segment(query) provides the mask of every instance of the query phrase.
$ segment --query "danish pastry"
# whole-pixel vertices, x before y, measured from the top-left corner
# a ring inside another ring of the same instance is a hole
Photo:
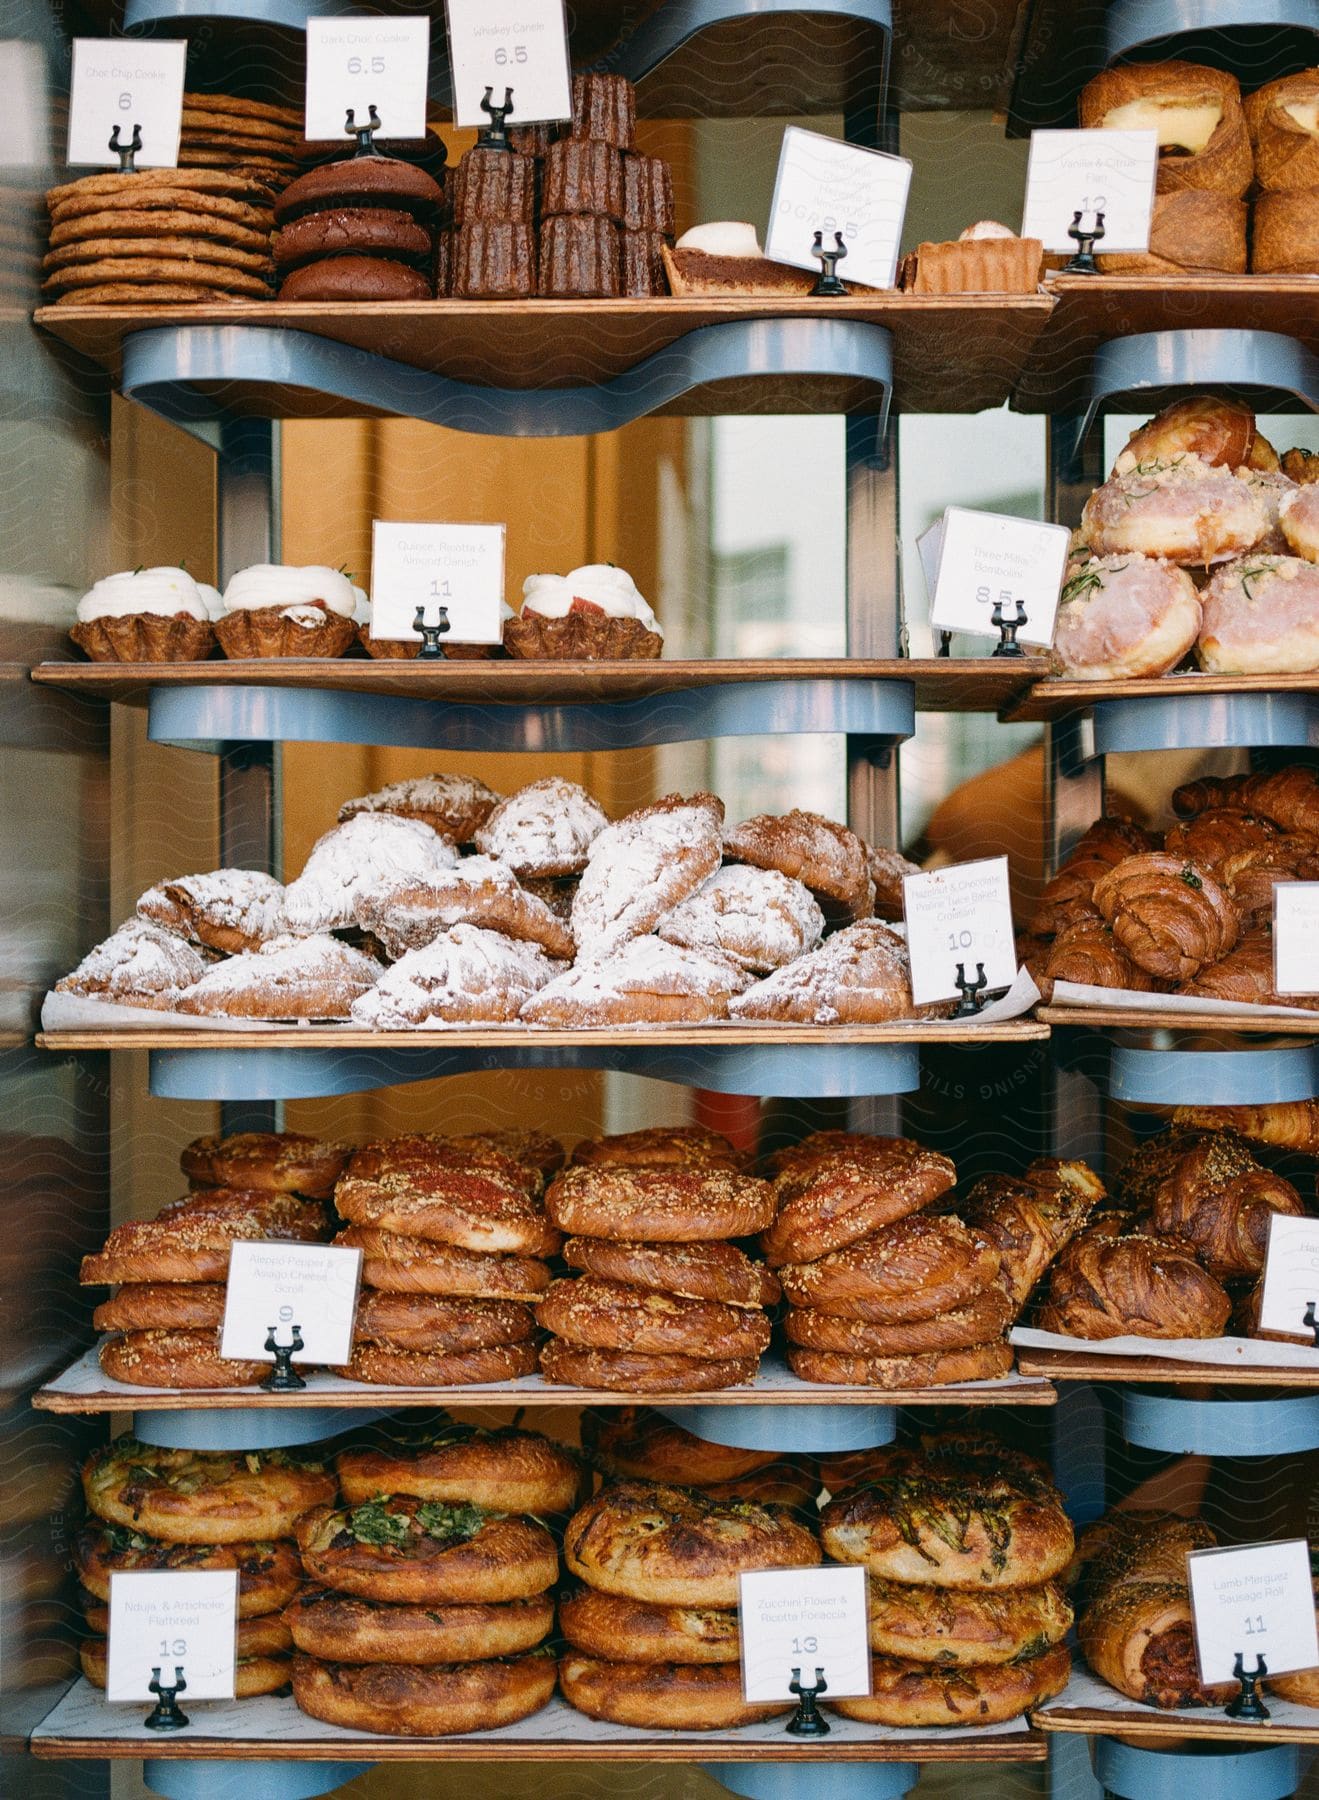
[[[418,818],[365,811],[335,826],[316,841],[299,876],[285,887],[285,915],[289,930],[304,934],[341,928],[354,924],[354,904],[358,897],[401,881],[455,865],[458,857],[452,843]]]
[[[754,974],[765,974],[816,947],[824,928],[823,914],[807,887],[776,870],[726,864],[717,869],[699,888],[658,922],[657,934],[667,941],[702,953],[722,956]]]
[[[1270,844],[1280,835],[1277,826],[1266,818],[1240,807],[1225,806],[1220,808],[1208,808],[1189,819],[1176,821],[1165,831],[1163,849],[1167,854],[1182,857],[1220,877],[1221,866],[1228,856]]]
[[[1177,1152],[1152,1197],[1151,1220],[1155,1230],[1189,1245],[1210,1273],[1220,1278],[1258,1274],[1262,1271],[1272,1215],[1303,1216],[1305,1209],[1297,1190],[1285,1179],[1262,1166],[1247,1147],[1228,1133],[1217,1131]]]
[[[1197,187],[1240,199],[1251,185],[1254,163],[1237,77],[1223,70],[1182,61],[1164,60],[1150,63],[1126,63],[1103,71],[1085,85],[1078,100],[1082,128],[1155,129],[1159,151],[1157,184],[1161,193]]]
[[[445,1170],[480,1171],[501,1182],[516,1187],[535,1200],[543,1193],[546,1178],[540,1166],[513,1153],[517,1146],[515,1137],[503,1143],[492,1134],[457,1136],[437,1132],[420,1131],[372,1141],[352,1153],[344,1173],[351,1179],[376,1180],[385,1175],[427,1175]]]
[[[503,1022],[516,1019],[524,1005],[554,978],[563,965],[539,946],[472,923],[457,923],[421,948],[407,951],[351,1009],[355,1022],[377,1029],[412,1029],[445,1023]]]
[[[1282,833],[1268,843],[1228,854],[1221,862],[1218,873],[1237,905],[1247,932],[1251,925],[1271,922],[1274,909],[1274,889],[1279,882],[1319,879],[1319,840],[1305,833]]]
[[[913,1585],[872,1577],[869,1582],[869,1638],[871,1648],[881,1656],[937,1664],[947,1668],[1000,1666],[1043,1651],[1064,1640],[1073,1620],[1072,1610],[1059,1583],[984,1592]]]
[[[257,1385],[269,1372],[270,1364],[259,1360],[224,1359],[219,1355],[217,1331],[213,1328],[196,1330],[170,1328],[135,1330],[105,1339],[99,1347],[98,1358],[103,1372],[112,1379],[134,1386],[187,1389],[216,1389]]]
[[[800,1348],[871,1358],[894,1358],[926,1355],[947,1350],[961,1350],[998,1342],[1016,1313],[1005,1289],[995,1285],[970,1299],[966,1304],[927,1319],[885,1324],[845,1317],[801,1307],[789,1308],[783,1325],[789,1343]]]
[[[478,851],[506,863],[520,880],[577,876],[585,868],[590,845],[609,822],[606,813],[582,786],[550,776],[525,786],[497,803],[473,836]]]
[[[702,1127],[690,1126],[647,1127],[634,1131],[580,1140],[572,1150],[571,1164],[706,1167],[721,1166],[736,1170],[741,1168],[745,1160],[726,1136]]]
[[[344,803],[338,810],[339,823],[362,814],[380,813],[419,820],[457,845],[468,845],[499,801],[499,796],[474,776],[452,773],[438,773],[395,782],[384,788]]]
[[[84,1285],[156,1283],[204,1284],[226,1282],[232,1242],[278,1239],[306,1242],[324,1241],[329,1231],[324,1208],[290,1195],[220,1193],[198,1192],[152,1220],[131,1220],[112,1229],[101,1251],[83,1258],[79,1280]]]
[[[1043,1157],[1035,1159],[1020,1176],[991,1176],[980,1179],[971,1189],[961,1213],[967,1224],[981,1233],[1001,1255],[1000,1282],[1019,1311],[1050,1264],[1083,1226],[1097,1205],[1106,1198],[1103,1184],[1085,1162]]]
[[[271,1020],[290,1019],[347,1019],[355,1001],[370,990],[382,971],[379,962],[326,933],[306,937],[280,936],[214,966],[177,1000],[178,1010],[195,1015]]]
[[[224,1283],[190,1282],[177,1283],[129,1283],[121,1286],[115,1297],[95,1308],[92,1320],[94,1329],[101,1331],[216,1331],[222,1323],[226,1291]]]
[[[533,1320],[529,1307],[519,1302],[403,1294],[367,1289],[359,1297],[354,1328],[355,1338],[397,1349],[447,1353],[489,1349],[521,1342],[532,1336]]]
[[[782,815],[763,814],[749,819],[724,832],[724,856],[730,861],[778,871],[802,883],[812,892],[830,923],[849,922],[873,916],[874,894],[866,845],[847,827],[814,813],[794,810]]]
[[[572,909],[572,927],[582,956],[597,960],[621,949],[629,939],[649,933],[667,913],[696,891],[720,865],[723,804],[712,795],[699,793],[688,799],[672,793],[605,828],[592,840]]]
[[[138,898],[137,915],[204,946],[230,954],[254,949],[285,930],[283,915],[283,885],[268,875],[249,870],[227,869],[179,877],[158,883]]]
[[[571,932],[543,901],[523,889],[507,865],[487,857],[471,855],[452,868],[359,896],[354,907],[357,923],[381,944],[390,959],[399,959],[408,951],[424,948],[451,928],[465,923],[539,946],[548,956],[569,961],[576,950]]]

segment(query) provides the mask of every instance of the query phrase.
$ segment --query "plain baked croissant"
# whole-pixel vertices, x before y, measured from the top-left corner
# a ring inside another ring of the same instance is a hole
[[[1157,978],[1174,982],[1190,980],[1205,963],[1215,962],[1235,945],[1240,929],[1240,914],[1230,895],[1207,871],[1173,854],[1151,853],[1126,858],[1095,884],[1093,902],[1112,928],[1116,940],[1132,961]]]
[[[1052,1269],[1047,1299],[1037,1318],[1041,1329],[1090,1340],[1127,1336],[1170,1339],[1219,1337],[1231,1315],[1231,1300],[1221,1285],[1202,1267],[1189,1249],[1171,1240],[1144,1233],[1122,1235],[1125,1223],[1120,1215],[1106,1213],[1065,1248]]]
[[[1104,1185],[1084,1162],[1041,1157],[1032,1162],[1021,1176],[988,1176],[977,1182],[970,1190],[962,1216],[999,1250],[1002,1260],[999,1280],[1019,1310],[1046,1269],[1105,1197]]]
[[[1278,828],[1268,819],[1239,807],[1208,808],[1190,819],[1177,821],[1165,833],[1163,848],[1169,854],[1190,862],[1217,875],[1223,862],[1230,856],[1269,844],[1279,836]]]
[[[1136,965],[1115,940],[1112,927],[1096,913],[1078,916],[1060,930],[1043,958],[1041,990],[1050,998],[1053,983],[1061,980],[1086,985],[1140,991],[1153,991],[1159,986],[1149,973]]]
[[[1172,1120],[1173,1130],[1222,1131],[1232,1132],[1251,1143],[1295,1150],[1311,1154],[1319,1153],[1319,1098],[1298,1101],[1246,1106],[1193,1106],[1176,1108]]]
[[[1138,826],[1118,817],[1103,816],[1093,822],[1043,889],[1029,928],[1032,935],[1053,936],[1079,916],[1096,914],[1091,897],[1095,882],[1127,857],[1153,849],[1155,841]]]
[[[1306,1209],[1292,1184],[1261,1165],[1243,1141],[1225,1132],[1205,1134],[1173,1157],[1151,1198],[1150,1217],[1155,1231],[1190,1246],[1210,1273],[1221,1278],[1257,1274],[1262,1270],[1272,1214],[1303,1216]]]

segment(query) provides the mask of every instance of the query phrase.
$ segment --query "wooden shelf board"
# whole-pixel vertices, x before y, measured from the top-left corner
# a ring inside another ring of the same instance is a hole
[[[1018,1368],[1022,1374],[1057,1381],[1167,1385],[1181,1387],[1236,1387],[1319,1390],[1319,1369],[1190,1363],[1153,1354],[1147,1357],[1105,1355],[1099,1348],[1094,1352],[1070,1352],[1022,1346],[1017,1349]]]
[[[1319,695],[1319,671],[1302,674],[1250,675],[1171,674],[1158,678],[1094,681],[1065,678],[1044,678],[1018,699],[1010,700],[999,714],[1005,722],[1048,722],[1106,701],[1136,699],[1171,700],[1186,696],[1203,697],[1290,693]],[[33,670],[34,679],[41,679],[39,671]]]
[[[1129,1030],[1154,1030],[1179,1037],[1212,1035],[1217,1038],[1244,1036],[1257,1037],[1319,1037],[1319,1012],[1291,1017],[1267,1014],[1255,1019],[1244,1013],[1229,1014],[1181,1012],[1170,1013],[1154,1009],[1076,1005],[1047,1005],[1037,1008],[1037,1019],[1052,1027],[1077,1027],[1112,1031]]]
[[[53,1382],[35,1392],[32,1404],[39,1410],[67,1414],[137,1411],[241,1410],[286,1410],[320,1406],[355,1409],[446,1406],[543,1405],[566,1407],[633,1404],[633,1394],[551,1385],[538,1374],[509,1381],[454,1388],[381,1386],[346,1380],[324,1371],[305,1371],[308,1388],[289,1394],[267,1393],[258,1388],[177,1390],[133,1387],[107,1378],[101,1372],[92,1349]],[[754,1384],[698,1394],[647,1395],[648,1404],[657,1405],[910,1406],[1053,1405],[1057,1394],[1048,1381],[1014,1375],[995,1381],[936,1388],[889,1390],[843,1387],[802,1381],[792,1375],[778,1352],[766,1355]]]
[[[852,1762],[1042,1762],[1047,1754],[1044,1739],[1029,1728],[974,1731],[900,1730],[856,1723],[833,1713],[828,1739],[802,1742],[786,1735],[785,1718],[722,1732],[669,1732],[610,1725],[589,1719],[556,1695],[544,1709],[518,1724],[478,1733],[442,1738],[395,1738],[324,1724],[301,1713],[291,1697],[184,1705],[193,1722],[187,1730],[170,1736],[146,1730],[142,1722],[150,1704],[111,1706],[81,1678],[32,1733],[31,1753],[42,1759],[91,1759],[308,1760],[343,1759],[376,1762],[526,1762],[571,1761],[692,1763],[697,1761]]]
[[[888,326],[894,333],[895,404],[910,411],[971,413],[1003,404],[1016,385],[1055,304],[1046,295],[916,296],[891,291],[832,301],[812,298],[480,301],[442,300],[418,303],[241,302],[171,307],[47,306],[37,311],[36,321],[64,343],[120,376],[122,339],[132,332],[164,326],[271,326],[310,333],[465,382],[505,389],[551,389],[608,381],[701,326],[739,320],[798,318],[848,319]],[[675,406],[678,412],[874,411],[874,389],[845,379],[788,376],[730,381]],[[274,389],[226,393],[224,406],[263,417],[367,416],[390,408],[374,409]]]
[[[1095,346],[1104,341],[1140,333],[1174,329],[1259,329],[1298,338],[1313,350],[1319,350],[1319,281],[1312,277],[1238,276],[1173,277],[1099,275],[1094,277],[1056,275],[1045,284],[1057,305],[1033,349],[1013,394],[1013,408],[1022,412],[1080,413],[1088,400],[1087,382]],[[1150,411],[1154,407],[1135,402],[1135,409]]]
[[[670,1049],[675,1048],[912,1045],[976,1045],[1041,1041],[1049,1038],[1048,1026],[1027,1017],[981,1025],[931,1022],[861,1026],[756,1026],[717,1021],[706,1026],[656,1027],[606,1027],[589,1030],[543,1030],[520,1025],[480,1028],[455,1026],[444,1029],[390,1032],[370,1031],[346,1025],[272,1026],[266,1029],[236,1030],[155,1026],[39,1032],[36,1047],[54,1051],[89,1051],[169,1049],[372,1049],[382,1051],[456,1049],[597,1047]]]
[[[76,661],[43,662],[31,670],[32,681],[89,697],[144,706],[152,688],[211,686],[270,686],[478,704],[553,705],[637,700],[686,690],[764,682],[898,680],[915,684],[917,708],[928,712],[998,711],[1025,702],[1047,671],[1045,658],[901,659],[822,658],[561,662],[504,660],[427,662],[361,658],[216,660],[169,664],[129,664]]]
[[[1266,1693],[1265,1702],[1273,1715],[1268,1722],[1254,1723],[1231,1719],[1221,1710],[1208,1707],[1164,1710],[1129,1700],[1092,1674],[1078,1658],[1067,1690],[1032,1713],[1033,1724],[1047,1733],[1065,1733],[1141,1739],[1194,1739],[1206,1742],[1249,1742],[1257,1745],[1285,1743],[1319,1745],[1319,1709],[1301,1706]]]

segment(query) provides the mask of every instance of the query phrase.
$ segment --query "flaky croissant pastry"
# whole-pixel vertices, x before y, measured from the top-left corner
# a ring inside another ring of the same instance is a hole
[[[1151,1221],[1155,1230],[1190,1246],[1207,1269],[1218,1278],[1259,1274],[1263,1267],[1272,1213],[1303,1217],[1305,1208],[1293,1184],[1260,1165],[1247,1146],[1227,1132],[1206,1135],[1177,1155],[1152,1196]]]
[[[1212,1338],[1221,1336],[1231,1314],[1231,1300],[1221,1285],[1199,1265],[1192,1252],[1171,1240],[1144,1233],[1122,1234],[1124,1222],[1120,1214],[1103,1214],[1062,1252],[1051,1272],[1047,1299],[1037,1316],[1040,1328],[1090,1340],[1127,1336],[1158,1338]]]
[[[1313,1154],[1319,1151],[1319,1098],[1298,1101],[1246,1106],[1190,1106],[1177,1108],[1173,1115],[1173,1129],[1194,1128],[1201,1131],[1229,1131],[1252,1143],[1291,1149]]]
[[[1106,1197],[1102,1182],[1084,1162],[1042,1157],[1032,1162],[1021,1176],[987,1176],[973,1185],[962,1211],[966,1222],[979,1229],[1000,1252],[1002,1260],[999,1280],[1019,1310],[1051,1262],[1082,1227],[1092,1210]]]
[[[1098,914],[1079,916],[1060,930],[1044,958],[1041,974],[1036,983],[1046,983],[1051,996],[1053,983],[1062,980],[1084,985],[1115,988],[1138,992],[1155,991],[1158,985],[1151,975],[1132,961],[1115,940],[1112,928]]]
[[[1093,894],[1094,904],[1113,929],[1116,940],[1132,961],[1157,978],[1178,983],[1191,979],[1204,964],[1216,961],[1235,945],[1240,931],[1240,913],[1228,892],[1205,870],[1175,855],[1153,853],[1127,858],[1096,883]]]

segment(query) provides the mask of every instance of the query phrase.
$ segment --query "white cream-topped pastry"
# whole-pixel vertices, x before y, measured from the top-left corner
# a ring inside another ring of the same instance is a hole
[[[759,259],[764,255],[754,225],[738,221],[717,221],[693,227],[678,238],[675,248],[679,250],[696,250],[713,256]]]
[[[165,616],[183,615],[204,621],[209,617],[203,594],[191,576],[183,568],[162,566],[117,573],[99,580],[77,604],[77,619],[84,623],[103,618],[149,614]]]
[[[271,608],[280,610],[295,607],[317,607],[345,618],[353,617],[356,604],[356,590],[347,576],[340,571],[323,566],[300,566],[262,564],[241,570],[231,578],[224,592],[225,613]]]
[[[614,618],[636,619],[649,631],[662,638],[664,634],[652,610],[627,572],[610,564],[584,565],[565,576],[539,574],[528,577],[523,586],[523,611],[549,618],[565,618],[572,612],[593,609]]]
[[[986,220],[977,222],[965,228],[959,235],[958,242],[979,241],[997,239],[1011,239],[1017,235],[998,221]]]
[[[197,587],[206,611],[207,618],[213,621],[224,615],[224,603],[222,594],[218,588],[206,583],[198,583]]]
[[[372,614],[371,601],[367,592],[359,586],[353,585],[352,591],[354,600],[352,615],[355,624],[360,626],[369,625]]]

